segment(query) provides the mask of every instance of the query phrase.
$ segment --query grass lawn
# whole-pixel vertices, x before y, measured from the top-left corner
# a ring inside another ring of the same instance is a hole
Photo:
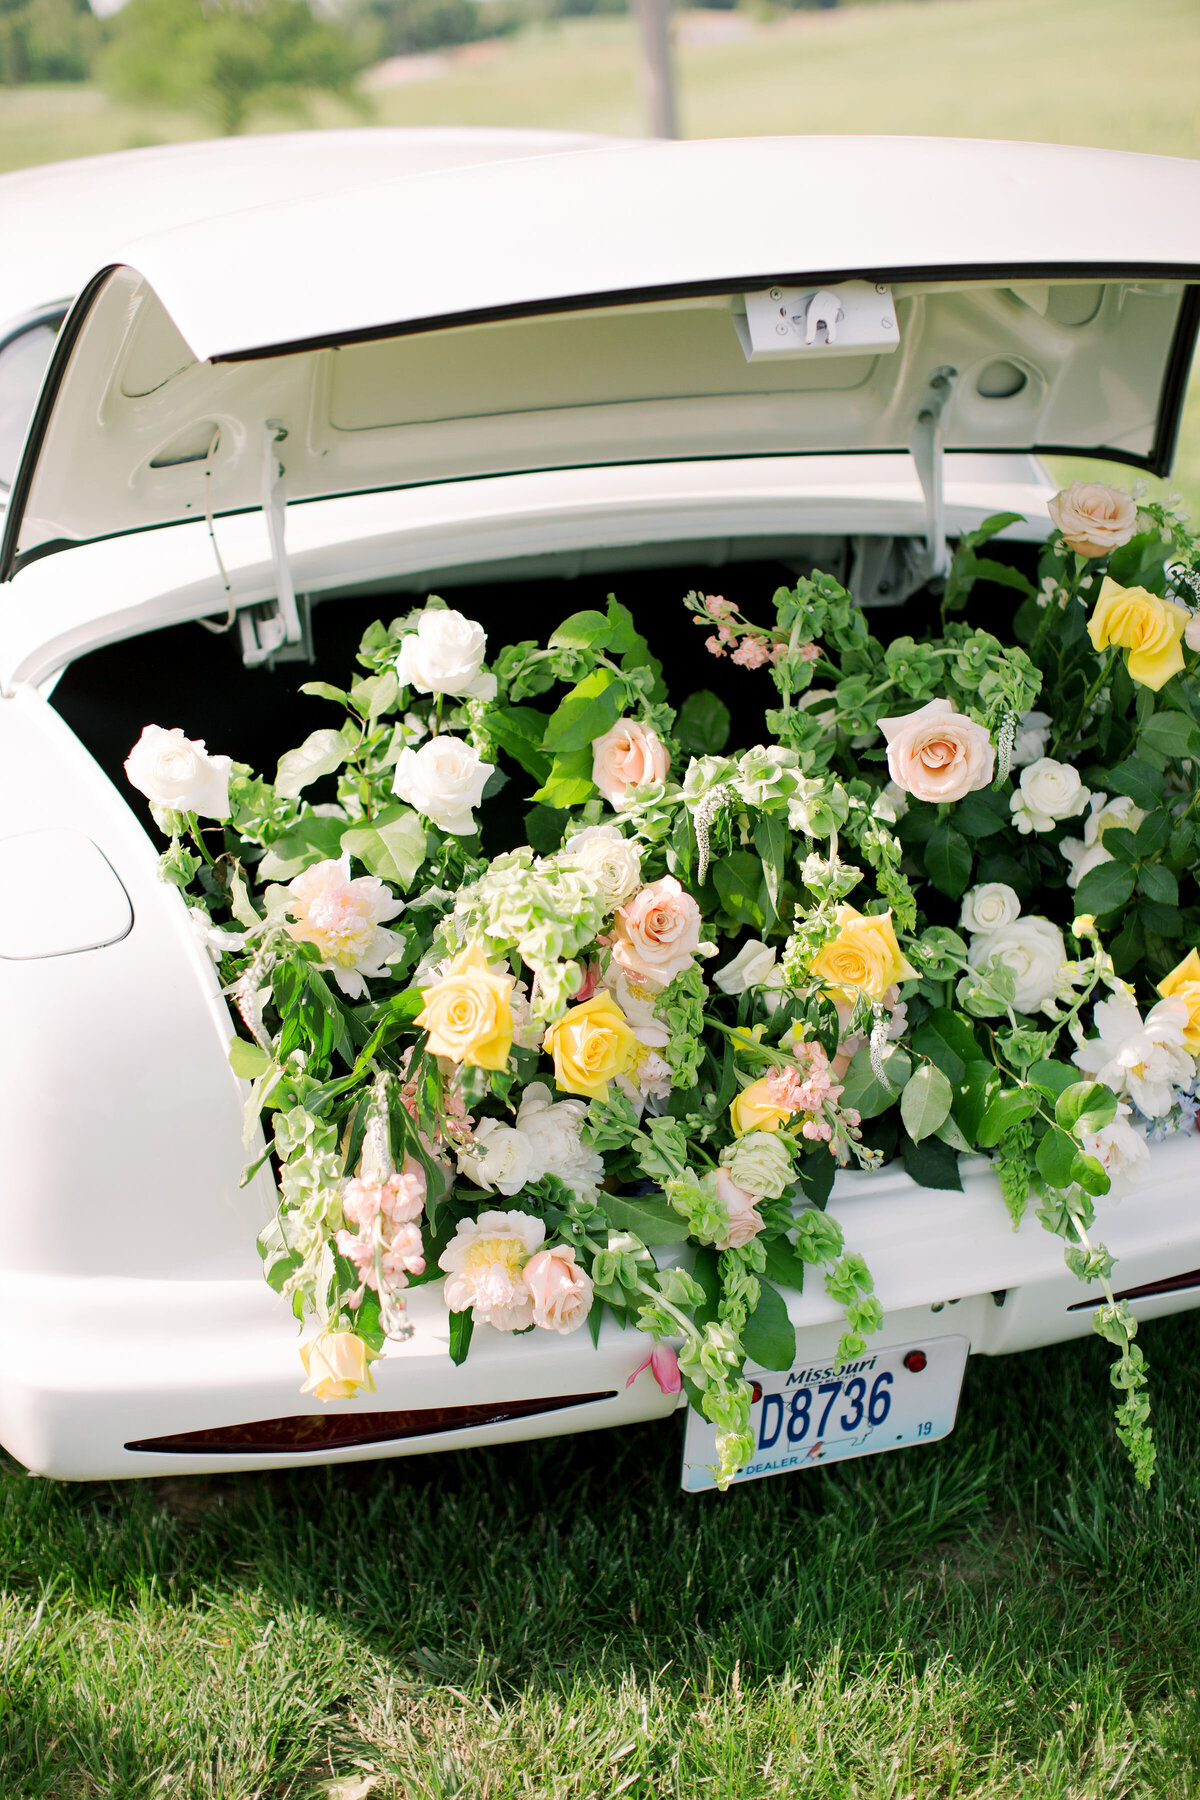
[[[616,1800],[882,1800],[1185,1797],[1200,1790],[1200,1318],[1150,1325],[1160,1480],[1148,1500],[1137,1496],[1111,1432],[1107,1350],[1097,1342],[969,1366],[960,1427],[945,1443],[694,1500],[677,1491],[682,1422],[497,1451],[263,1476],[63,1487],[0,1466],[0,1800]],[[861,131],[1030,137],[1200,155],[1200,7],[1190,0],[928,0],[796,15],[723,45],[692,43],[681,50],[682,115],[688,134]],[[631,133],[641,125],[628,20],[571,20],[459,60],[444,74],[379,96],[378,123],[537,124]],[[0,168],[204,134],[202,120],[116,108],[91,89],[0,92]],[[1186,423],[1177,484],[1200,509],[1200,399]],[[1064,210],[1087,204],[1104,245],[1103,195],[1063,195]],[[322,105],[317,124],[353,122]]]
[[[10,1466],[0,1481],[4,1680],[0,1728],[0,1790],[8,1800],[275,1800],[451,1800],[582,1800],[626,1794],[633,1800],[895,1800],[1188,1795],[1200,1791],[1200,1403],[1196,1382],[1200,1321],[1193,1314],[1144,1329],[1154,1371],[1161,1479],[1148,1501],[1137,1497],[1109,1429],[1108,1351],[1096,1342],[969,1366],[959,1428],[946,1442],[692,1500],[677,1491],[682,1421],[542,1445],[299,1473],[90,1486],[37,1483]]]

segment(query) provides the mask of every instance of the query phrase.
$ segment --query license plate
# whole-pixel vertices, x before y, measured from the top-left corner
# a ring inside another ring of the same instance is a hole
[[[830,1364],[799,1363],[786,1372],[754,1375],[750,1426],[755,1438],[755,1455],[733,1480],[737,1483],[934,1441],[948,1435],[954,1424],[969,1342],[963,1336],[949,1336],[892,1346],[835,1368]],[[717,1486],[711,1469],[716,1463],[716,1429],[689,1407],[685,1439],[682,1484],[685,1491],[697,1494]]]

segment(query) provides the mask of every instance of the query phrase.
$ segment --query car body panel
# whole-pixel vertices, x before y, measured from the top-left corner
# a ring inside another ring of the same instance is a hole
[[[1197,324],[1195,244],[1182,221],[1200,205],[1200,169],[1187,162],[1049,147],[913,140],[767,139],[600,149],[369,183],[300,202],[199,221],[120,251],[83,291],[62,329],[12,494],[0,574],[66,544],[261,504],[267,467],[288,502],[415,483],[634,460],[904,450],[936,416],[939,447],[986,451],[1052,449],[1119,456],[1155,469],[1168,461]],[[900,342],[848,352],[831,334],[781,358],[744,351],[745,294],[777,281],[820,290],[863,278]],[[1091,233],[1062,219],[1059,190],[1084,173],[1107,191],[1139,193],[1137,214],[1096,259]],[[933,171],[953,169],[955,193],[933,184]]]

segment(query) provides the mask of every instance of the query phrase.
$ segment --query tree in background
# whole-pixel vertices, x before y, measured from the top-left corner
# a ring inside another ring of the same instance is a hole
[[[29,82],[61,82],[86,80],[90,73],[102,29],[86,0],[0,0],[0,84],[8,86]]]
[[[519,20],[498,0],[492,0],[483,23],[474,0],[363,0],[356,13],[362,20],[373,22],[379,35],[382,55],[388,56],[426,52],[474,41],[482,35],[515,28]]]
[[[354,102],[353,77],[378,51],[377,35],[352,34],[331,20],[315,18],[305,0],[131,0],[114,21],[112,41],[100,61],[100,75],[110,95],[120,100],[199,110],[212,120],[222,135],[243,132],[251,113],[259,108],[302,113],[312,92],[325,91]]]

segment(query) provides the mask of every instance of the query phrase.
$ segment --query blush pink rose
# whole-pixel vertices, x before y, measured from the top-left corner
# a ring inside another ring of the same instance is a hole
[[[593,1286],[590,1276],[576,1264],[574,1248],[557,1246],[536,1252],[524,1266],[523,1275],[525,1284],[533,1304],[533,1320],[536,1325],[567,1336],[585,1323],[592,1304]]]
[[[669,768],[669,756],[665,746],[653,730],[637,721],[621,719],[607,732],[592,742],[593,764],[592,780],[610,805],[619,810],[625,803],[626,792],[630,788],[664,780]]]
[[[1070,548],[1084,557],[1100,557],[1128,542],[1136,528],[1137,504],[1124,490],[1100,483],[1087,483],[1076,481],[1048,502],[1048,512]]]
[[[891,779],[906,792],[929,802],[953,802],[990,783],[994,773],[995,751],[986,728],[962,714],[957,713],[949,701],[937,698],[911,714],[877,721],[887,743],[887,761]]]
[[[697,902],[684,891],[676,878],[668,876],[646,886],[614,914],[613,958],[618,964],[637,979],[663,988],[693,964],[700,941],[701,917]]]
[[[735,1183],[723,1167],[716,1171],[716,1192],[726,1209],[728,1220],[728,1232],[724,1238],[716,1242],[716,1250],[724,1250],[743,1247],[764,1228],[764,1222],[757,1210],[757,1197]]]

